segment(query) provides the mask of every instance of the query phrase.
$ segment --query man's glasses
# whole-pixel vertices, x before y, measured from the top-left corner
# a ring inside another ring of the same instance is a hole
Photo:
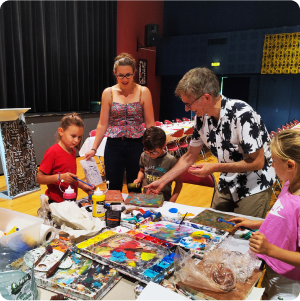
[[[120,74],[116,76],[120,79],[124,79],[126,76],[126,79],[130,79],[133,75],[134,74],[127,73],[126,75]]]
[[[191,103],[190,104],[188,103],[184,103],[185,106],[189,109],[191,109],[191,105],[193,104],[198,100],[204,95],[206,94],[202,94],[202,95]]]
[[[144,148],[143,147],[143,151],[150,154],[154,155],[158,155],[160,153],[157,151],[149,151]]]

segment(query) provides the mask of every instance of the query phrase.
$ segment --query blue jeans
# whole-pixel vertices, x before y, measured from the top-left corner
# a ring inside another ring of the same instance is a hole
[[[139,168],[139,163],[140,157],[143,151],[142,138],[135,139],[127,138],[124,139],[120,138],[108,138],[107,141],[104,153],[104,159],[106,175],[106,178],[109,182],[109,190],[118,190],[122,191],[124,171],[125,169],[126,171],[127,184],[132,182],[137,178],[140,167]],[[134,189],[127,189],[131,192],[135,192],[140,193],[142,188],[136,188]]]

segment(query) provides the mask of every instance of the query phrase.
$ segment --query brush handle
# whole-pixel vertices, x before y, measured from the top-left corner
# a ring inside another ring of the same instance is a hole
[[[47,271],[46,276],[48,278],[55,274],[55,273],[59,267],[59,266],[61,263],[67,256],[69,252],[69,248],[64,254],[60,260],[55,264]]]
[[[224,220],[220,218],[219,217],[218,221],[227,223],[232,225],[234,226],[237,224],[227,221]]]
[[[85,184],[93,188],[95,186],[92,184],[90,184],[83,181],[77,178],[72,176],[72,178]]]
[[[48,252],[49,251],[45,251],[38,259],[35,263],[34,266],[36,267],[38,265]]]

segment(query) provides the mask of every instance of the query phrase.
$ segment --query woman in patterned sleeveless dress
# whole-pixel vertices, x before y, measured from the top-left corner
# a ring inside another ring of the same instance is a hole
[[[106,175],[106,179],[110,182],[109,187],[112,190],[122,190],[124,170],[126,170],[127,183],[133,183],[139,170],[139,160],[140,156],[143,151],[142,138],[144,131],[144,127],[148,128],[155,125],[152,101],[151,93],[147,87],[142,87],[134,82],[133,77],[136,70],[135,61],[132,56],[126,53],[123,53],[116,57],[113,70],[117,80],[117,84],[104,90],[102,95],[102,99],[100,117],[97,127],[95,140],[92,149],[85,154],[85,158],[88,159],[94,156],[104,136],[108,137],[105,149],[104,156]],[[129,191],[140,192],[140,189],[131,189]]]

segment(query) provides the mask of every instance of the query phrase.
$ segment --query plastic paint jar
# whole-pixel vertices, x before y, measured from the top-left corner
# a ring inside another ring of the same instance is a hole
[[[97,189],[92,196],[93,206],[93,210],[92,215],[95,217],[103,217],[105,214],[104,203],[105,205],[105,196],[103,192],[98,187]]]
[[[77,198],[75,191],[74,193],[74,189],[72,189],[70,185],[69,186],[65,191],[63,194],[63,200],[66,201],[76,201],[76,196]]]

